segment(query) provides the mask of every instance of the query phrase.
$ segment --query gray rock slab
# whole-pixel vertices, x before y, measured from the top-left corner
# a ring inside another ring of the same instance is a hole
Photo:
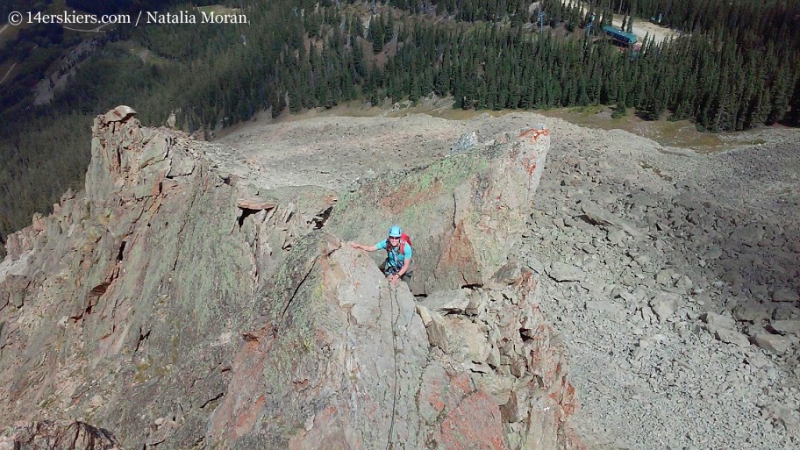
[[[797,308],[789,304],[783,303],[777,305],[774,309],[772,313],[772,319],[777,320],[789,320],[800,319],[800,309]]]
[[[792,340],[790,338],[783,336],[775,335],[764,332],[757,334],[754,338],[755,343],[761,348],[763,349],[779,355],[783,355],[788,351],[792,344]]]
[[[534,256],[528,256],[525,261],[530,269],[534,271],[538,274],[545,274],[545,266],[539,259]]]
[[[678,308],[680,301],[680,297],[678,294],[666,292],[658,293],[653,299],[650,300],[649,304],[658,318],[662,323],[668,319]]]
[[[733,310],[733,315],[736,320],[754,322],[769,318],[771,311],[767,305],[757,303],[747,302],[736,306]]]
[[[640,236],[641,232],[631,223],[612,214],[604,210],[597,205],[586,201],[581,208],[588,221],[596,225],[603,227],[611,227],[619,229],[633,236]]]
[[[756,369],[761,369],[765,367],[770,364],[770,360],[768,357],[764,356],[762,352],[754,352],[748,355],[745,360],[748,364]]]
[[[781,334],[794,334],[800,336],[800,320],[778,320],[771,323],[770,326],[772,329]]]
[[[750,343],[747,337],[741,333],[732,329],[722,328],[714,328],[713,333],[717,339],[723,342],[736,345],[743,348],[749,347]],[[711,326],[709,329],[712,330]]]
[[[585,278],[585,273],[579,268],[573,265],[560,262],[552,262],[548,274],[549,276],[559,282],[579,281]]]
[[[800,301],[800,297],[796,291],[789,289],[779,289],[774,292],[772,297],[773,301],[778,302],[795,302]]]
[[[714,328],[716,329],[720,328],[735,329],[736,324],[733,318],[725,315],[722,315],[709,312],[706,315],[704,319],[710,328]]]
[[[772,419],[775,423],[784,428],[789,435],[795,438],[800,437],[800,419],[795,408],[790,407],[777,404],[779,405],[769,405],[764,408],[764,416]]]
[[[460,289],[438,291],[428,296],[420,303],[426,307],[431,311],[434,311],[444,315],[451,313],[464,314],[469,305],[470,301],[467,290]]]

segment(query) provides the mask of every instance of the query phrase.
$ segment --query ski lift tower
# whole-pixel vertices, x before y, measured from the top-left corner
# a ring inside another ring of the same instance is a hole
[[[540,2],[538,15],[540,26],[540,34],[543,34],[544,20],[546,16],[545,12],[541,10],[541,4]]]
[[[595,15],[591,14],[587,23],[586,28],[586,35],[587,39],[592,33],[592,29],[594,24]]]

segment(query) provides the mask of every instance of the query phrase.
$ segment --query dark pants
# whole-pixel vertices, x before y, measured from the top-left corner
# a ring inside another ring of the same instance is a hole
[[[393,275],[399,272],[401,269],[393,267],[387,265],[388,261],[389,260],[385,260],[379,267],[386,277]],[[402,277],[401,275],[401,280],[408,282],[412,275],[412,270],[408,270]]]

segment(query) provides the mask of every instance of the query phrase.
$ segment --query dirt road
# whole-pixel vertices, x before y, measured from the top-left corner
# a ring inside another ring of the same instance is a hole
[[[650,22],[640,18],[635,18],[633,22],[632,31],[639,39],[643,39],[647,35],[653,37],[657,43],[659,43],[669,38],[673,38],[679,35],[676,31],[650,23]],[[615,14],[613,16],[613,25],[617,27],[621,26],[623,20],[626,16]],[[588,5],[583,2],[579,2],[582,14],[588,9]]]

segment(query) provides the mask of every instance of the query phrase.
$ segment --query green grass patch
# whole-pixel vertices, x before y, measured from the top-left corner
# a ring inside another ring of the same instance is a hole
[[[157,66],[160,68],[166,68],[174,65],[174,62],[166,58],[160,56],[146,48],[133,41],[122,41],[118,43],[119,47],[126,50],[130,55],[140,59],[143,64],[150,66]]]
[[[588,105],[584,106],[572,107],[568,111],[573,114],[593,115],[605,111],[606,107],[602,105]]]
[[[614,116],[612,108],[597,105],[586,107],[562,108],[534,111],[546,116],[559,118],[581,126],[605,130],[618,129],[624,130],[636,135],[651,139],[665,146],[688,148],[700,152],[712,152],[725,150],[730,147],[723,138],[726,134],[702,132],[698,131],[693,123],[688,120],[672,121],[665,119],[647,121],[635,116],[633,108],[627,108],[626,115],[622,116]]]

